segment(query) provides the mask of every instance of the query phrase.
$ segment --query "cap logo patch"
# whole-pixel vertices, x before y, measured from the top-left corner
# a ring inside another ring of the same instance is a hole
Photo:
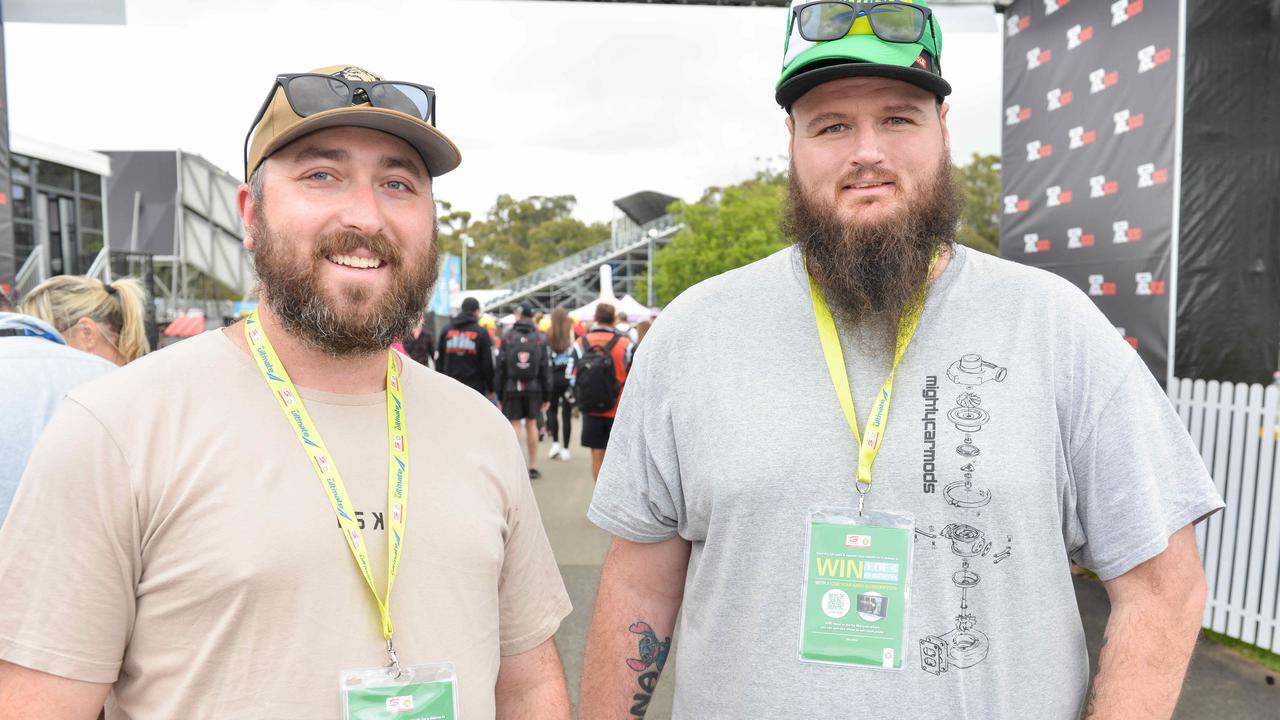
[[[349,66],[333,74],[333,76],[339,76],[345,79],[350,80],[368,82],[377,82],[378,78],[364,69],[353,66]]]
[[[913,64],[923,69],[928,70],[928,64],[922,53],[916,60],[915,60]]]

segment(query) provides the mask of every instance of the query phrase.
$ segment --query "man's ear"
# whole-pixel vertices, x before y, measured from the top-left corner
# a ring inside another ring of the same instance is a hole
[[[945,151],[950,155],[949,129],[946,122],[950,107],[949,103],[943,102],[938,109]]]
[[[788,149],[788,158],[793,157],[794,153],[794,142],[795,138],[794,121],[792,116],[789,112],[784,122],[789,134]]]

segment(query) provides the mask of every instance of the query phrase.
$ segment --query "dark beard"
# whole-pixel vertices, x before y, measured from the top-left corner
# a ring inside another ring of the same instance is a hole
[[[307,346],[335,358],[363,356],[386,351],[393,342],[407,335],[421,316],[429,294],[438,276],[436,234],[432,232],[425,258],[408,265],[400,247],[382,234],[366,236],[350,232],[325,235],[317,238],[312,257],[300,257],[290,254],[289,248],[296,245],[287,233],[278,233],[270,228],[261,204],[252,230],[256,243],[252,259],[261,284],[262,300],[270,307],[284,329]],[[351,253],[362,247],[383,259],[391,275],[391,283],[383,298],[367,311],[354,310],[368,301],[368,290],[360,286],[341,286],[338,297],[331,301],[319,285],[318,272],[329,255]]]
[[[963,206],[962,196],[952,177],[949,158],[943,157],[931,183],[923,189],[907,211],[876,224],[844,222],[830,205],[820,205],[804,195],[793,164],[790,173],[789,200],[782,222],[782,231],[799,249],[806,265],[837,320],[850,327],[860,327],[884,339],[891,352],[895,345],[900,320],[905,312],[924,297],[920,293],[935,249],[950,247]]]

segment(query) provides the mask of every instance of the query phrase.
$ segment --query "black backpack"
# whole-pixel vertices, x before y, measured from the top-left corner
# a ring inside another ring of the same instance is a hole
[[[577,407],[584,413],[600,413],[610,411],[617,402],[621,389],[616,374],[612,351],[621,338],[622,334],[616,334],[605,345],[593,345],[585,336],[582,341],[584,347],[583,357],[575,364],[575,376],[574,395]]]
[[[515,328],[508,334],[503,348],[506,360],[506,366],[508,377],[518,381],[528,383],[536,381],[540,377],[541,338],[538,333],[529,331],[522,328]]]

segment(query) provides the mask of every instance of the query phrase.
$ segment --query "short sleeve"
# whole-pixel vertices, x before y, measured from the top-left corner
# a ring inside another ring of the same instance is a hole
[[[130,469],[123,454],[106,429],[88,409],[71,399],[64,401],[34,449],[8,517],[0,533],[0,659],[35,670],[86,682],[115,682],[135,619],[136,588],[141,568],[139,527]]]
[[[608,448],[587,516],[596,525],[617,536],[634,542],[651,543],[666,540],[676,535],[686,516],[674,430],[671,398],[676,389],[658,374],[663,360],[677,356],[667,352],[667,336],[663,331],[672,324],[655,322],[645,339],[643,351],[636,353],[610,436]]]
[[[1224,507],[1200,456],[1168,399],[1135,353],[1129,355],[1129,369],[1108,400],[1090,413],[1097,419],[1072,452],[1070,464],[1076,499],[1076,512],[1080,534],[1072,557],[1105,580],[1114,579],[1165,550],[1170,536],[1182,528]]]
[[[505,656],[517,655],[533,649],[554,635],[563,619],[570,613],[572,607],[543,525],[532,487],[528,479],[522,458],[512,435],[510,474],[515,480],[506,514],[507,530],[504,559],[499,581],[499,623],[500,655]]]

